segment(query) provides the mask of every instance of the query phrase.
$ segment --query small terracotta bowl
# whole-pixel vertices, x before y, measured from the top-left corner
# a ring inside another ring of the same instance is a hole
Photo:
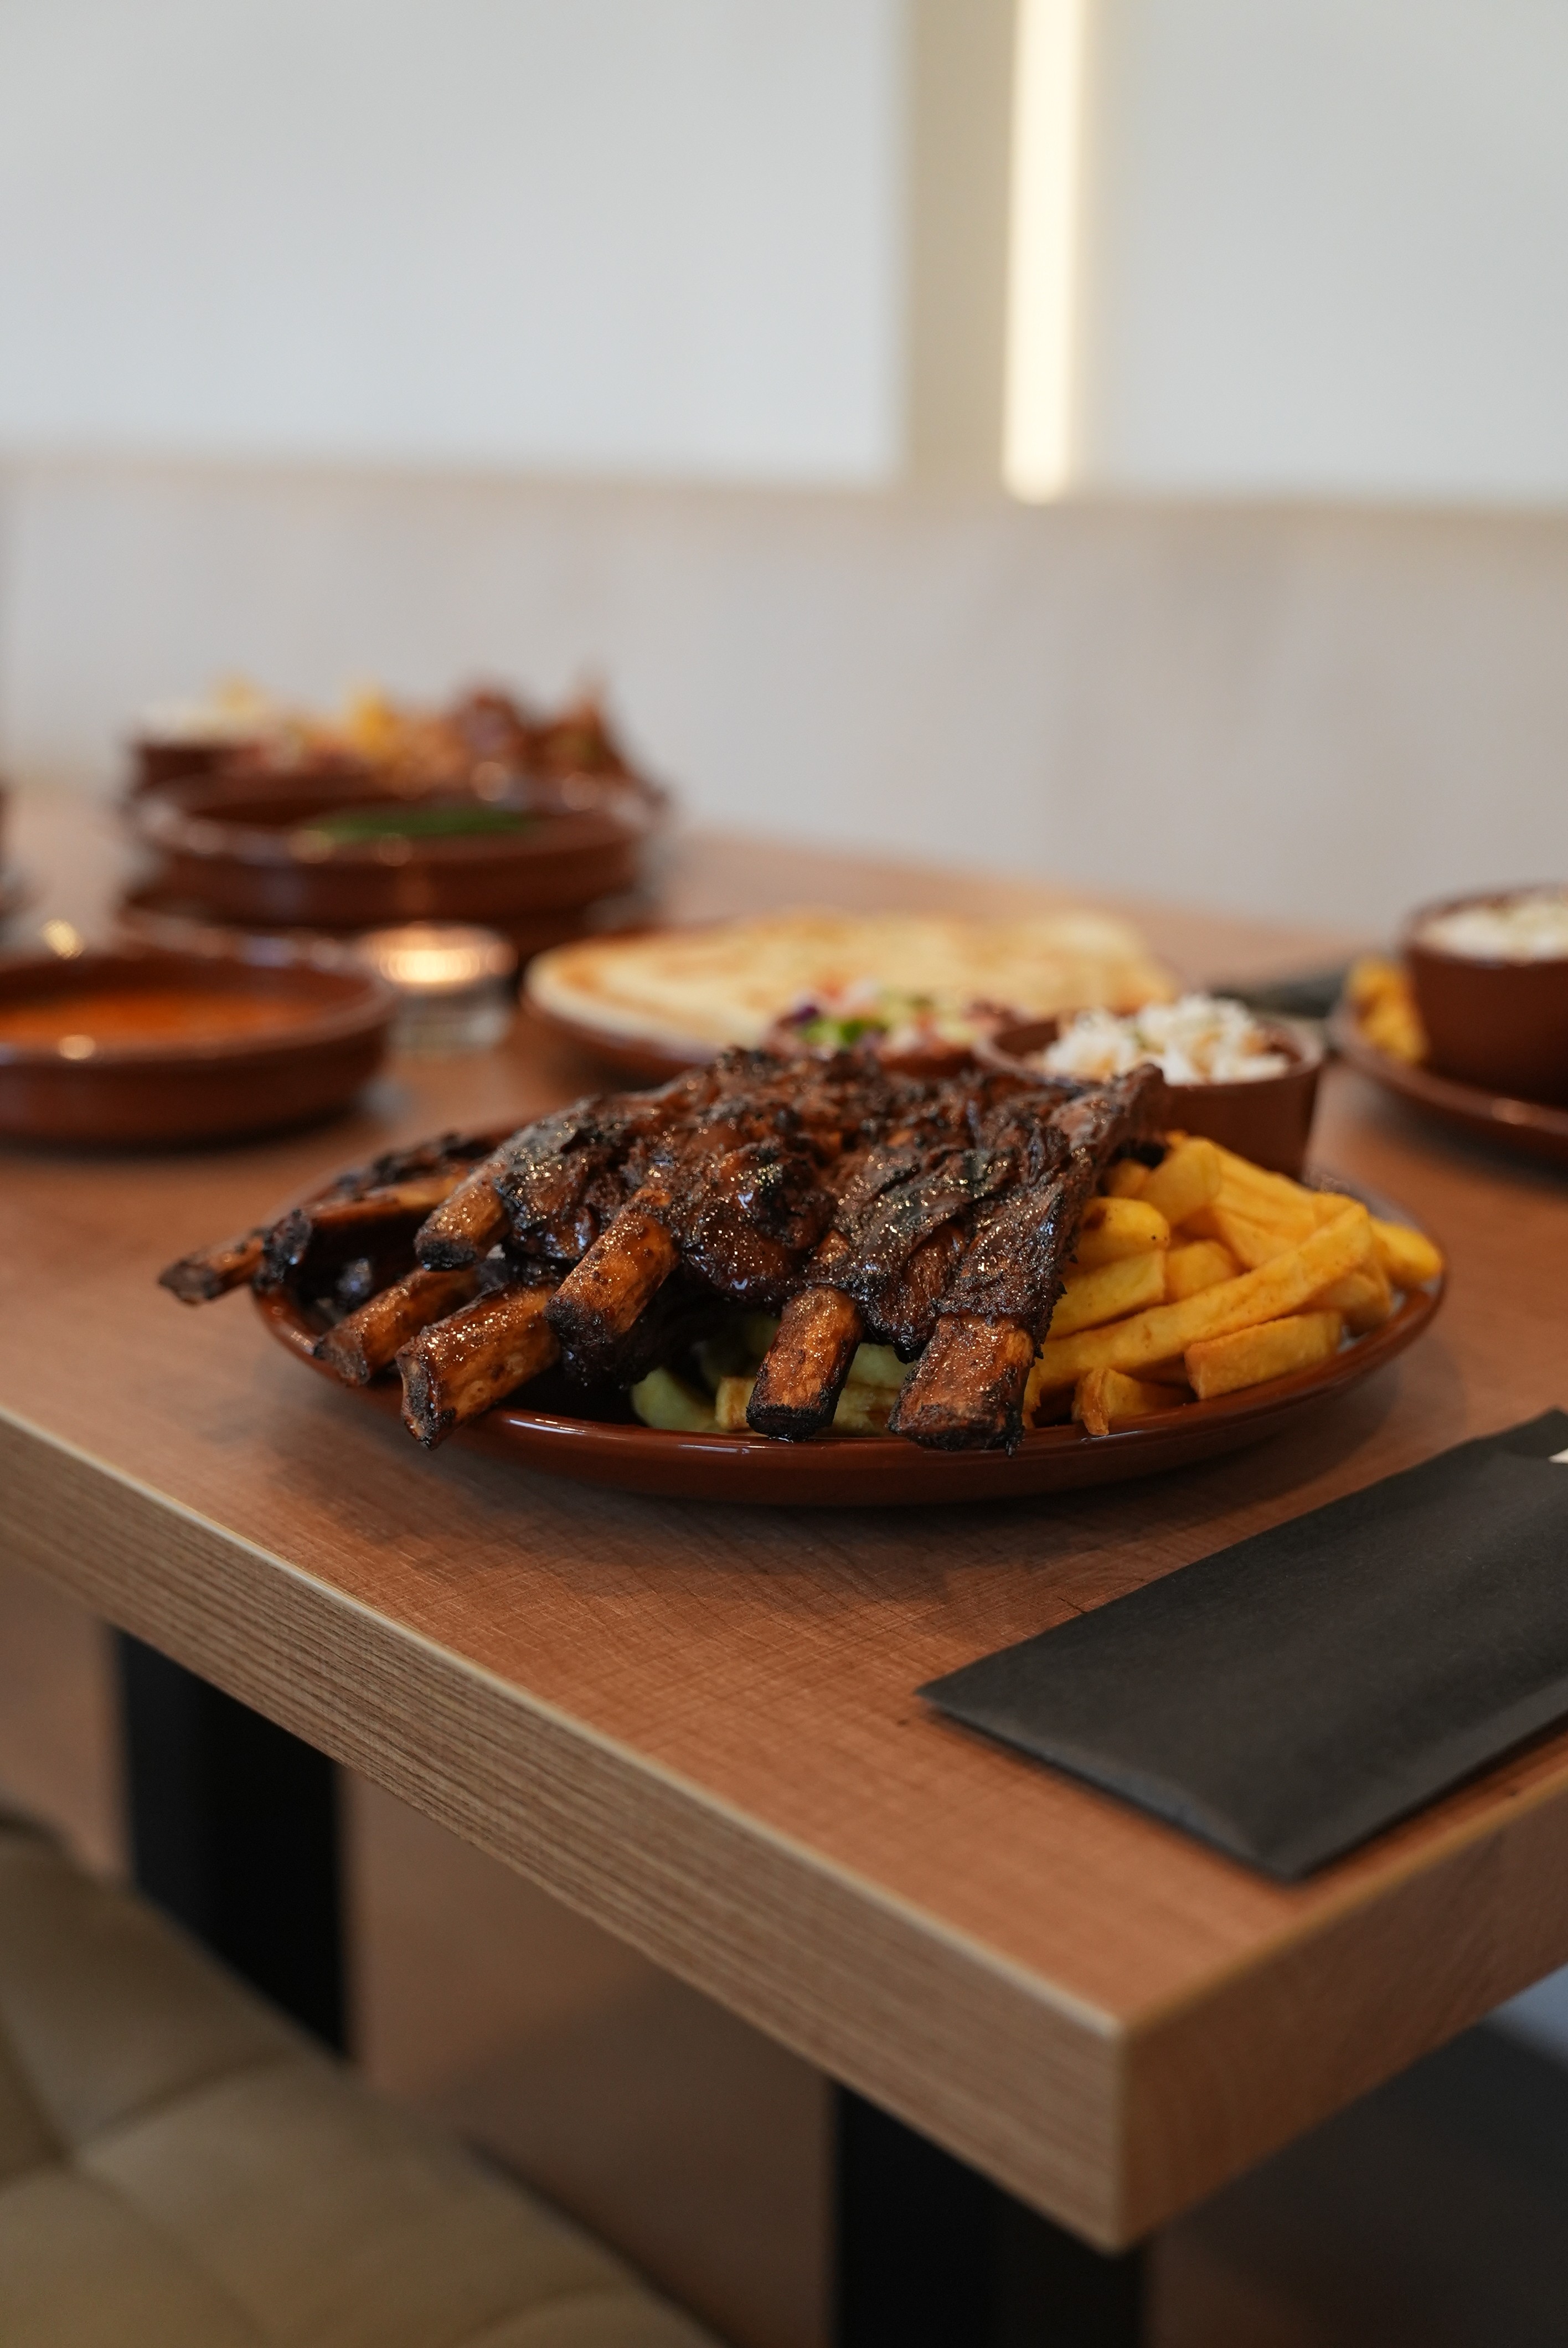
[[[1516,889],[1472,894],[1425,906],[1410,919],[1403,950],[1421,1021],[1429,1040],[1431,1069],[1496,1095],[1555,1105],[1568,1104],[1568,956],[1532,961],[1489,959],[1452,953],[1422,939],[1424,926],[1438,916],[1479,905],[1502,904],[1531,891]]]
[[[52,955],[0,956],[0,1135],[36,1141],[100,1146],[169,1146],[251,1135],[313,1121],[344,1105],[381,1064],[396,1005],[392,991],[367,970],[295,960],[266,963],[227,957],[128,953],[89,953],[66,960]],[[57,1042],[16,1040],[5,1033],[5,1016],[43,1004],[80,1019],[84,1034],[67,1033]],[[215,1005],[205,1029],[169,1014],[189,1001],[193,1013]],[[108,997],[118,1014],[98,1025]]]
[[[331,812],[395,805],[384,778],[337,775],[329,779],[257,782],[220,777],[140,798],[128,811],[133,830],[160,860],[154,880],[161,895],[199,903],[210,917],[237,923],[357,930],[396,925],[412,920],[458,921],[507,929],[520,917],[589,902],[633,887],[650,818],[640,794],[612,781],[579,788],[581,803],[548,808],[522,831],[332,839],[316,827]]]
[[[1294,1022],[1270,1019],[1259,1022],[1275,1047],[1288,1055],[1293,1065],[1282,1075],[1230,1083],[1167,1086],[1166,1120],[1171,1128],[1205,1137],[1263,1168],[1298,1179],[1306,1163],[1324,1056],[1323,1046],[1310,1028]],[[999,1027],[979,1055],[987,1064],[1040,1076],[1030,1059],[1056,1039],[1061,1022],[1050,1019]]]

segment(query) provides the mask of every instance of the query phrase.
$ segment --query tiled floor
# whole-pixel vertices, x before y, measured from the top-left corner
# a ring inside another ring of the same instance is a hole
[[[809,2068],[390,1797],[354,1783],[350,1808],[358,2049],[372,2077],[444,2119],[595,2226],[742,2348],[825,2348],[828,2221],[827,2096]],[[1225,2192],[1163,2240],[1155,2257],[1155,2348],[1564,2348],[1568,2331],[1568,2072],[1491,2030],[1470,2035]],[[95,1867],[120,1865],[114,1706],[107,1643],[90,1620],[40,1584],[0,1566],[0,1795],[55,1820]]]

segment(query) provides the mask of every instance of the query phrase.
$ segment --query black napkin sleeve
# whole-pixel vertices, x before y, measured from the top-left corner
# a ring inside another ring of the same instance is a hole
[[[1111,1791],[1276,1878],[1295,1880],[1353,1848],[1568,1714],[1568,1414],[1555,1410],[1501,1435],[1474,1442],[1239,1543],[1060,1626],[933,1682],[918,1692],[952,1718]]]

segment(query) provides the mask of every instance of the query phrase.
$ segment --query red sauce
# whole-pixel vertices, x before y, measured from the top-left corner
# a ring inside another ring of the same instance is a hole
[[[0,1003],[0,1046],[54,1047],[84,1039],[97,1048],[131,1045],[216,1043],[255,1036],[307,1024],[319,1016],[320,1004],[291,995],[177,987],[149,983],[144,985],[68,989]],[[80,1048],[66,1056],[91,1056]]]

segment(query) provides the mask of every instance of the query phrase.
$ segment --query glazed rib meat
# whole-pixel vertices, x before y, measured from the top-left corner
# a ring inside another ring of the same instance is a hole
[[[989,1122],[999,1139],[1006,1133],[1015,1168],[1014,1180],[984,1207],[939,1306],[934,1332],[899,1399],[891,1422],[894,1430],[938,1448],[984,1447],[1017,1442],[1030,1365],[1049,1327],[1083,1214],[1100,1174],[1119,1147],[1140,1133],[1163,1092],[1159,1071],[1146,1065],[1104,1086],[1060,1103],[1041,1124],[1024,1120],[1016,1103]]]
[[[736,1050],[657,1089],[594,1097],[533,1122],[504,1141],[453,1136],[380,1160],[266,1230],[172,1266],[164,1281],[189,1302],[244,1280],[286,1287],[318,1315],[317,1357],[352,1383],[373,1377],[396,1355],[409,1427],[428,1446],[553,1365],[579,1384],[627,1385],[722,1326],[737,1307],[780,1316],[746,1406],[753,1429],[784,1440],[806,1438],[828,1426],[860,1344],[885,1344],[913,1364],[891,1424],[914,1441],[946,1448],[1009,1445],[1018,1438],[1028,1373],[1054,1309],[1085,1208],[1108,1162],[1152,1128],[1163,1096],[1153,1068],[1101,1086],[975,1070],[937,1080],[893,1076],[867,1051],[791,1058]]]

